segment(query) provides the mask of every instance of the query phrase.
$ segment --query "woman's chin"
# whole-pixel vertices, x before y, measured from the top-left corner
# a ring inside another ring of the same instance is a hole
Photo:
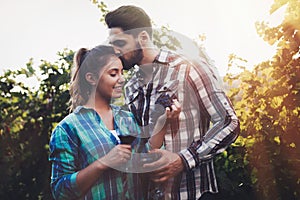
[[[122,97],[122,93],[114,93],[112,96],[113,99],[116,99]]]

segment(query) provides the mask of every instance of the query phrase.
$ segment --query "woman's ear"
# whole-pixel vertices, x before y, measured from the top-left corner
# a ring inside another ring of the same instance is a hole
[[[150,39],[149,34],[145,31],[143,31],[139,33],[138,36],[138,41],[142,48],[143,47],[147,46],[147,45]]]
[[[85,77],[87,82],[91,85],[94,86],[96,85],[98,80],[97,79],[95,75],[95,74],[89,72],[87,73],[86,73]]]

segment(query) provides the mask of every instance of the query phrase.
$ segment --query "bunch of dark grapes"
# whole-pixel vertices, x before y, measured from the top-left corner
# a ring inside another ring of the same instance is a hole
[[[159,104],[163,106],[165,108],[169,107],[171,110],[171,107],[173,103],[172,99],[169,94],[163,93],[163,94],[159,96],[159,97],[155,103],[155,104]]]

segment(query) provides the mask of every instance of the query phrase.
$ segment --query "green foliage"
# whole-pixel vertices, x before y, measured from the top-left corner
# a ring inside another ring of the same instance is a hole
[[[153,35],[153,44],[160,48],[164,48],[169,49],[174,51],[182,47],[179,39],[174,35],[168,26],[162,26],[161,28],[157,29],[154,28]]]
[[[277,48],[277,52],[271,60],[262,63],[254,67],[253,72],[243,69],[241,73],[237,74],[227,74],[225,80],[232,84],[239,84],[239,89],[231,89],[229,93],[234,103],[238,116],[241,121],[241,128],[242,132],[241,137],[248,143],[251,139],[251,143],[246,149],[246,155],[252,175],[252,182],[256,191],[257,199],[300,199],[300,175],[299,171],[300,163],[299,153],[300,141],[300,126],[299,122],[300,116],[300,86],[300,67],[299,56],[300,36],[299,32],[300,28],[299,24],[300,20],[300,2],[296,0],[294,1],[276,1],[271,9],[271,13],[284,5],[287,5],[285,18],[283,22],[276,27],[270,27],[264,22],[256,24],[258,33],[263,38],[272,45],[276,44]],[[238,65],[237,67],[243,68],[242,59],[232,56],[230,60],[231,65]]]
[[[0,89],[1,93],[0,102],[1,113],[0,138],[0,172],[5,175],[0,179],[0,199],[52,199],[49,188],[50,180],[50,166],[48,160],[48,149],[49,137],[54,125],[62,119],[68,112],[67,103],[69,99],[68,87],[69,79],[70,66],[72,62],[73,52],[66,50],[59,54],[59,60],[55,63],[50,63],[44,60],[36,72],[32,59],[27,63],[27,67],[16,71],[7,71],[4,75],[0,77]],[[26,86],[23,82],[25,80],[38,81],[38,85],[35,88]]]
[[[98,0],[91,0],[92,3],[96,5],[102,15],[101,14],[100,22],[104,23],[104,19],[107,12],[108,13],[109,10],[107,9],[107,5],[102,1],[99,2]]]
[[[220,199],[233,200],[237,199],[250,200],[254,199],[254,189],[252,186],[251,174],[249,168],[249,163],[247,159],[246,150],[245,146],[241,145],[233,145],[228,148],[225,152],[215,158],[215,166],[220,193]]]

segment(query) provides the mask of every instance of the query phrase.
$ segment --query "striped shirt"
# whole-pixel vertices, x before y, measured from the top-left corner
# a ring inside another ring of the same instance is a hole
[[[218,192],[213,163],[213,159],[215,155],[225,150],[237,137],[239,133],[239,122],[230,101],[226,96],[221,86],[220,81],[215,72],[213,67],[204,59],[200,58],[196,61],[190,61],[181,56],[162,49],[153,63],[153,73],[152,78],[149,83],[144,83],[144,79],[138,70],[125,86],[125,92],[126,102],[136,118],[143,131],[147,131],[149,135],[153,134],[153,126],[158,115],[163,113],[163,106],[159,104],[162,95],[167,95],[173,98],[177,98],[181,104],[182,108],[179,119],[169,122],[167,132],[164,139],[165,148],[170,151],[178,153],[184,162],[185,170],[176,177],[169,181],[165,191],[168,199],[199,199],[203,193],[209,191],[213,193]]]
[[[103,173],[101,177],[87,193],[82,195],[76,183],[76,177],[78,172],[105,155],[118,144],[116,137],[108,130],[98,114],[95,110],[79,106],[70,114],[61,121],[56,127],[52,133],[50,140],[50,154],[49,159],[52,163],[51,189],[55,199],[93,199],[98,200],[103,199],[107,200],[124,199],[141,199],[141,193],[137,188],[139,183],[137,175],[127,173],[114,169],[110,168]],[[140,131],[139,127],[133,117],[132,113],[122,110],[118,107],[112,106],[114,118],[114,126],[118,135],[139,135]],[[124,192],[124,176],[126,176],[126,180],[127,191]]]

